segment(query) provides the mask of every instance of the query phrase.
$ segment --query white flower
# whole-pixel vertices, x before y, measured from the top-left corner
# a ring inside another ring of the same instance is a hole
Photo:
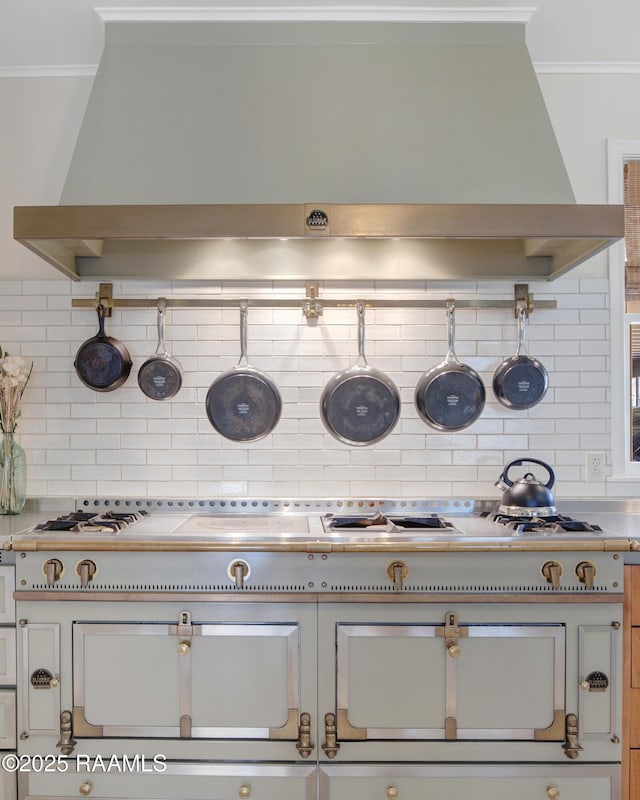
[[[20,414],[19,405],[21,398],[31,374],[33,364],[18,356],[10,356],[0,348],[0,429],[6,432],[14,431]]]
[[[7,375],[9,375],[24,379],[29,373],[29,366],[26,360],[19,356],[7,356],[0,360],[2,371]]]

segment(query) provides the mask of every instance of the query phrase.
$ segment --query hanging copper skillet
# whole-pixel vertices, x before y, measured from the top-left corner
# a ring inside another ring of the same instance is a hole
[[[164,339],[164,327],[166,311],[166,299],[160,298],[158,302],[158,316],[157,320],[158,336],[158,343],[155,353],[143,363],[138,372],[138,383],[143,393],[152,400],[165,400],[174,397],[182,387],[182,369],[179,361],[168,353]]]
[[[114,390],[123,384],[130,374],[132,363],[128,350],[122,342],[105,334],[104,321],[106,310],[100,303],[97,307],[99,326],[97,334],[82,344],[77,353],[74,365],[77,375],[84,385],[96,391],[106,392]]]
[[[470,367],[460,362],[455,353],[455,303],[450,299],[446,305],[448,325],[448,352],[444,361],[424,374],[417,384],[414,397],[416,410],[425,423],[441,431],[458,431],[471,425],[480,415],[484,407],[486,394],[484,385],[480,376]]]
[[[518,311],[518,345],[515,355],[503,361],[495,371],[493,379],[493,391],[498,401],[508,408],[516,410],[524,410],[532,407],[542,400],[548,388],[549,378],[547,371],[541,362],[527,354],[525,340],[525,330],[527,315],[526,309],[523,305]]]
[[[279,390],[273,381],[256,368],[249,366],[247,359],[247,319],[248,307],[246,302],[240,305],[240,343],[241,355],[237,365],[214,380],[208,391],[206,399],[206,412],[212,426],[224,437],[237,442],[250,442],[258,440],[269,434],[274,429],[280,418],[282,405]]]
[[[398,421],[400,410],[400,396],[398,390],[389,377],[379,370],[368,365],[364,352],[364,303],[359,300],[357,304],[358,320],[358,358],[355,365],[333,376],[325,386],[321,396],[320,406],[321,420],[330,434],[343,443],[357,446],[370,445],[384,438],[393,428]]]

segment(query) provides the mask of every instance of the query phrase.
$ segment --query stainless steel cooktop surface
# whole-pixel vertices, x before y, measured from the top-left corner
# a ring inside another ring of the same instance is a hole
[[[278,500],[206,501],[92,500],[76,501],[76,509],[15,534],[12,538],[14,549],[53,549],[57,543],[67,549],[91,548],[92,542],[101,549],[173,549],[205,548],[256,547],[265,542],[265,549],[390,549],[394,546],[438,549],[487,548],[539,549],[544,546],[559,548],[584,545],[596,549],[624,549],[620,541],[634,535],[629,529],[607,524],[609,516],[601,510],[573,503],[571,512],[550,517],[500,517],[496,515],[497,502],[466,500],[413,501],[407,500]]]

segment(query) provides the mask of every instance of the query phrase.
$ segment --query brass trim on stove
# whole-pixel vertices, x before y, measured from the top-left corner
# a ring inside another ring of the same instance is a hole
[[[624,597],[623,593],[589,593],[537,592],[513,594],[507,593],[433,593],[427,592],[377,593],[373,592],[335,593],[257,592],[253,593],[227,592],[164,592],[118,591],[90,592],[82,591],[16,590],[13,595],[15,600],[26,601],[51,601],[132,602],[143,601],[147,602],[250,603],[276,602],[283,603],[391,603],[461,603],[465,604],[530,603],[622,604]]]
[[[268,738],[271,740],[297,740],[299,735],[298,722],[298,708],[289,708],[287,721],[284,725],[278,728],[268,728]]]
[[[350,722],[348,718],[348,709],[337,709],[336,724],[337,737],[342,740],[357,741],[368,740],[368,734],[367,729],[354,727]]]
[[[179,732],[180,738],[191,738],[192,734],[192,720],[190,714],[184,714],[180,717],[179,726]]]
[[[451,716],[447,716],[445,719],[445,724],[444,728],[445,732],[445,740],[457,740],[457,721],[455,717]]]
[[[102,738],[104,729],[102,725],[94,725],[87,722],[84,713],[84,706],[73,706],[73,731],[76,736],[84,738]]]
[[[547,728],[534,730],[534,739],[537,741],[560,741],[564,739],[565,731],[565,713],[563,709],[554,709],[554,718],[552,722]]]
[[[518,539],[500,540],[494,542],[466,540],[434,541],[402,541],[397,537],[392,541],[343,543],[329,540],[289,541],[268,540],[251,542],[230,539],[210,541],[182,539],[173,541],[122,539],[116,540],[85,537],[72,539],[57,538],[48,540],[42,535],[36,539],[21,539],[11,541],[11,549],[20,552],[49,552],[60,551],[83,552],[237,552],[301,552],[309,553],[362,552],[506,552],[513,551],[536,552],[628,552],[638,549],[638,541],[629,539],[553,540],[534,541]]]

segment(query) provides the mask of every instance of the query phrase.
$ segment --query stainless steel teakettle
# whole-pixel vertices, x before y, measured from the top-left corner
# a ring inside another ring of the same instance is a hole
[[[539,516],[543,517],[556,515],[557,511],[553,494],[551,490],[554,484],[555,476],[551,467],[544,462],[531,458],[522,458],[510,462],[504,469],[495,485],[503,491],[499,513],[514,516]],[[536,464],[544,468],[549,475],[546,484],[537,479],[533,473],[527,471],[522,478],[515,480],[510,479],[508,475],[510,469],[525,464]]]

